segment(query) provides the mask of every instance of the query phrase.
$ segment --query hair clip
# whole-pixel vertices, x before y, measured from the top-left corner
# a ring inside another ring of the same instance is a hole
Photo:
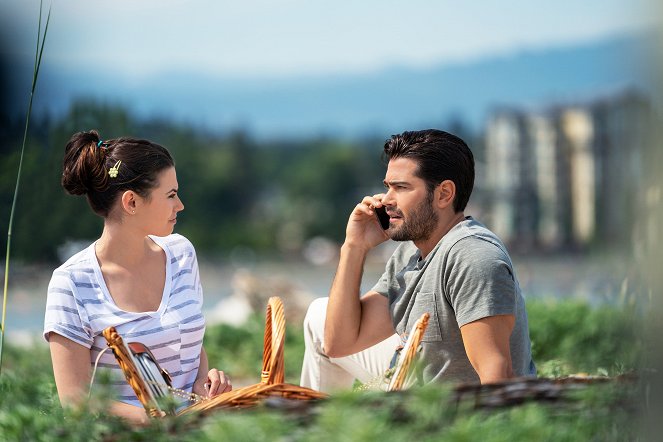
[[[120,164],[121,166],[121,160],[120,160],[111,168],[110,168],[108,173],[111,178],[113,178],[117,177],[119,170],[118,171]]]
[[[102,147],[103,143],[104,144],[103,140],[99,140],[97,144],[97,147]]]

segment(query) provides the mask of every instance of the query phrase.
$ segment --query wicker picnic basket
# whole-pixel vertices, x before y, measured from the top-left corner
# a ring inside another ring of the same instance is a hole
[[[285,319],[283,305],[279,297],[273,297],[268,300],[265,328],[261,379],[259,383],[221,394],[209,399],[204,399],[181,410],[178,414],[194,412],[207,412],[220,408],[245,408],[255,406],[262,400],[272,397],[296,400],[305,400],[320,399],[326,397],[324,393],[284,382],[284,359]],[[171,386],[168,374],[159,368],[157,363],[154,359],[151,374],[147,374],[143,363],[137,359],[133,347],[134,343],[126,344],[112,326],[102,332],[115,355],[127,381],[150,416],[155,417],[163,416],[166,412],[158,406],[158,398],[176,392]],[[154,373],[161,373],[161,378]]]
[[[169,377],[165,371],[161,370],[162,378],[157,382],[148,380],[140,364],[135,357],[133,352],[130,347],[131,343],[125,343],[114,327],[108,327],[103,331],[103,335],[107,341],[108,346],[112,349],[118,363],[123,372],[128,383],[134,391],[138,399],[144,407],[148,414],[153,417],[159,417],[164,415],[164,411],[159,407],[157,399],[168,394],[168,388],[170,388],[170,382]],[[154,360],[155,367],[159,366]]]
[[[274,296],[268,300],[265,326],[263,356],[263,362],[260,382],[255,384],[234,390],[197,403],[185,409],[180,413],[187,413],[193,411],[206,412],[220,408],[245,408],[255,406],[262,400],[273,397],[296,400],[312,400],[324,398],[328,395],[318,391],[284,382],[284,357],[285,323],[284,309],[280,298]]]
[[[178,414],[197,412],[207,413],[215,409],[244,408],[256,406],[262,401],[269,398],[280,398],[288,400],[315,400],[327,397],[325,393],[296,385],[285,383],[284,365],[285,317],[282,301],[277,297],[273,297],[268,300],[265,324],[262,370],[259,383],[236,389],[208,399],[203,399],[181,410]],[[159,407],[158,399],[179,392],[171,387],[169,375],[161,369],[148,350],[142,350],[141,358],[137,358],[137,343],[125,343],[113,326],[102,331],[129,384],[151,417],[163,417],[167,412]],[[401,390],[407,383],[407,377],[429,321],[429,314],[425,312],[416,323],[398,359],[387,391]],[[144,357],[153,365],[146,370]],[[190,393],[190,399],[196,400],[196,396]]]
[[[397,363],[387,391],[400,391],[407,383],[406,381],[410,370],[411,365],[414,360],[417,353],[425,332],[428,326],[430,314],[425,312],[416,322],[402,350]]]

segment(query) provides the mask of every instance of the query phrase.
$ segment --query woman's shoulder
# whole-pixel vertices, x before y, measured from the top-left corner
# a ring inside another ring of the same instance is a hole
[[[160,237],[152,236],[151,237],[156,243],[163,247],[165,247],[175,254],[186,252],[191,252],[196,253],[193,245],[187,238],[180,234],[175,234],[175,233],[164,237]]]
[[[65,273],[75,272],[81,269],[91,269],[93,266],[93,261],[94,255],[90,253],[94,243],[90,244],[90,245],[71,256],[63,263],[58,267],[54,271],[54,273],[59,272],[67,272]]]
[[[67,260],[54,270],[52,275],[50,285],[64,284],[63,280],[76,281],[85,281],[93,277],[96,257],[95,257],[93,252],[94,242],[91,245],[76,253],[67,259]]]

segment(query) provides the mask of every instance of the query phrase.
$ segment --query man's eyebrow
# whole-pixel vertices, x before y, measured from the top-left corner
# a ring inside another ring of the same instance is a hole
[[[403,185],[409,185],[409,182],[405,181],[393,180],[391,181],[383,180],[383,184],[386,186]]]

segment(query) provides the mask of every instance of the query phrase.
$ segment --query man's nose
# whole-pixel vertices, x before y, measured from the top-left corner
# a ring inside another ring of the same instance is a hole
[[[382,199],[382,201],[383,205],[388,206],[393,206],[395,205],[395,201],[394,192],[390,189],[388,189],[384,195]]]

